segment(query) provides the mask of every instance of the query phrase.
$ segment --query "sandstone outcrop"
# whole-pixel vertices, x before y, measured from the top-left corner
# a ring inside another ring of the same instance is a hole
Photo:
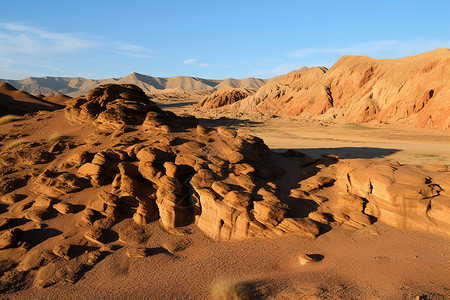
[[[302,190],[304,196],[318,203],[318,212],[327,215],[331,215],[335,220],[356,228],[368,226],[374,222],[379,221],[397,228],[425,231],[450,236],[450,222],[448,216],[450,205],[449,183],[450,177],[450,170],[436,171],[424,170],[414,166],[400,164],[393,162],[385,162],[373,160],[355,159],[351,160],[341,160],[337,163],[322,169],[315,175],[299,183],[300,187],[290,193],[299,195]]]
[[[136,86],[131,84],[119,86],[112,84],[107,84],[98,87],[92,90],[84,97],[80,97],[67,101],[66,106],[66,115],[69,120],[75,123],[82,123],[95,120],[100,125],[109,126],[134,125],[142,124],[147,112],[153,105],[143,91]]]

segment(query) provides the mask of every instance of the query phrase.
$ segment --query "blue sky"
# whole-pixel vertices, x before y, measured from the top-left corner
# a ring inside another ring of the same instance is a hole
[[[304,66],[323,66],[330,67],[343,55],[365,55],[377,58],[397,58],[420,53],[443,47],[450,48],[450,1],[289,1],[285,0],[271,1],[194,1],[126,1],[80,0],[76,1],[23,0],[19,1],[2,1],[0,13],[0,79],[21,79],[31,76],[58,76],[94,78],[122,77],[134,72],[157,76],[169,77],[181,75],[217,79],[230,77],[237,78],[254,77],[267,78],[286,73]]]

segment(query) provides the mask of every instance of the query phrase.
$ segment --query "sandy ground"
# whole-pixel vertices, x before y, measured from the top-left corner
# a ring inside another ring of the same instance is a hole
[[[31,286],[21,291],[0,295],[2,299],[116,299],[210,299],[213,291],[240,283],[257,298],[266,299],[450,299],[450,238],[419,232],[397,230],[380,223],[358,230],[350,229],[337,225],[315,239],[298,236],[288,236],[272,239],[255,239],[243,241],[224,242],[208,240],[193,224],[181,229],[178,235],[170,234],[162,229],[157,221],[148,225],[146,229],[150,236],[146,246],[151,249],[151,256],[144,258],[131,258],[124,254],[128,246],[118,245],[119,249],[106,257],[74,284],[62,283],[43,289]],[[259,136],[273,149],[298,149],[314,157],[326,152],[348,157],[358,157],[384,159],[395,159],[401,162],[419,165],[438,162],[450,165],[450,133],[385,127],[370,129],[356,125],[337,124],[325,126],[318,123],[301,123],[297,119],[266,119],[262,123],[237,120],[221,120],[213,124],[227,124],[236,127],[240,133],[247,133]],[[75,126],[60,127],[51,119],[43,119],[46,128],[43,132],[35,125],[28,138],[32,139],[36,135],[52,135],[57,127],[60,133],[71,135],[84,130]],[[315,254],[322,259],[318,262],[302,266],[298,261],[298,254]],[[165,107],[182,113],[185,108],[175,103]],[[55,243],[61,236],[53,236],[42,243]],[[130,218],[116,225],[129,226]],[[13,127],[2,127],[0,133],[5,133]],[[90,189],[81,196],[89,197]],[[18,131],[19,127],[15,123],[14,128]]]
[[[416,296],[427,295],[428,299],[445,299],[450,293],[450,244],[448,239],[419,232],[404,232],[379,224],[357,231],[337,227],[315,239],[296,236],[288,236],[270,240],[258,239],[235,242],[215,242],[206,238],[192,226],[184,236],[174,236],[164,232],[157,223],[149,226],[151,236],[147,246],[155,249],[155,254],[146,258],[130,258],[125,255],[125,249],[120,249],[108,256],[76,284],[61,284],[44,289],[33,288],[14,294],[4,295],[5,298],[38,299],[67,299],[76,296],[81,299],[210,299],[213,288],[232,282],[247,282],[250,289],[255,289],[267,299],[412,299]],[[323,255],[323,261],[303,266],[296,261],[299,253],[318,254]],[[168,243],[179,244],[187,248],[173,255],[156,251]]]
[[[222,118],[213,112],[200,112],[193,107],[195,101],[186,100],[181,102],[163,102],[159,106],[179,114],[185,113],[207,118],[217,118],[216,121],[205,120],[206,125],[214,125],[221,124],[235,128],[241,134],[249,134],[261,137],[272,150],[295,149],[305,153],[314,158],[318,158],[325,153],[334,154],[346,158],[370,158],[386,160],[395,160],[403,164],[411,164],[419,166],[430,164],[444,164],[450,167],[450,132],[440,130],[409,128],[396,125],[387,125],[373,124],[363,125],[340,122],[336,123],[315,121],[307,121],[290,117],[275,117],[255,115],[246,115],[235,118]]]

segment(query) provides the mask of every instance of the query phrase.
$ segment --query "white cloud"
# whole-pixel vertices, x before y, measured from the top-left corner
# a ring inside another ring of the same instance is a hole
[[[120,41],[116,41],[101,37],[89,36],[78,33],[57,33],[43,30],[39,28],[18,23],[0,23],[0,56],[11,56],[26,55],[28,58],[33,57],[46,58],[50,59],[85,50],[98,50],[112,52],[128,56],[147,58],[151,57],[148,53],[149,51],[143,47],[136,45],[130,44]]]
[[[197,62],[197,60],[193,58],[188,58],[190,59],[186,59],[182,61],[184,63],[182,64],[191,65],[196,65],[202,67],[209,67],[210,65],[210,64],[202,62]]]
[[[192,64],[196,63],[196,60],[194,58],[191,58],[183,60],[183,64]]]

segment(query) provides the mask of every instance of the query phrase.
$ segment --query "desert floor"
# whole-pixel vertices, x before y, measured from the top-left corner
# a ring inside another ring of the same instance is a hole
[[[450,295],[450,238],[420,232],[399,230],[377,222],[371,226],[356,230],[334,224],[332,229],[315,239],[299,236],[287,236],[271,239],[255,239],[243,241],[222,242],[209,240],[193,225],[181,229],[175,234],[171,234],[162,229],[157,221],[147,226],[146,230],[150,236],[146,246],[152,250],[151,256],[143,258],[131,258],[126,255],[126,247],[121,248],[106,257],[74,284],[62,283],[43,289],[31,286],[19,292],[0,295],[0,299],[67,299],[76,297],[80,299],[210,299],[213,292],[237,284],[262,299],[447,299]],[[326,124],[318,122],[309,123],[291,118],[257,118],[253,120],[243,119],[224,118],[214,121],[203,119],[204,124],[233,126],[240,132],[262,137],[269,147],[276,150],[287,149],[297,149],[315,158],[324,153],[336,154],[344,158],[372,158],[389,160],[393,159],[405,164],[424,165],[432,163],[450,164],[450,132],[397,128],[389,126],[373,127],[351,124]],[[177,113],[192,112],[193,101],[165,103],[159,106]],[[322,259],[318,262],[302,266],[298,261],[298,254],[314,254]],[[117,226],[131,226],[132,220],[128,219]]]
[[[163,108],[179,114],[188,113],[204,119],[204,124],[217,126],[218,124],[232,127],[242,134],[249,134],[261,137],[271,149],[278,151],[285,149],[296,149],[314,158],[318,158],[325,153],[337,155],[343,158],[363,158],[389,160],[395,160],[403,164],[410,164],[418,166],[423,166],[429,164],[441,164],[450,165],[450,132],[439,130],[403,127],[398,125],[384,124],[370,124],[366,125],[340,122],[332,122],[310,121],[289,117],[276,117],[256,115],[241,115],[237,117],[224,117],[213,112],[202,112],[195,108],[196,101],[187,100],[175,102],[162,102],[158,104]]]
[[[101,261],[76,284],[63,283],[43,289],[33,287],[18,293],[5,295],[4,298],[39,299],[66,299],[76,297],[86,299],[210,299],[212,291],[240,281],[262,299],[413,299],[417,296],[428,296],[422,299],[448,299],[450,283],[450,244],[448,239],[420,232],[405,232],[380,224],[361,230],[353,230],[337,227],[315,239],[297,236],[287,236],[270,240],[260,239],[232,242],[221,242],[211,241],[193,227],[184,229],[184,236],[174,236],[163,231],[157,222],[149,226],[150,238],[147,246],[154,249],[154,254],[145,258],[130,258],[125,255],[125,248],[116,251]],[[303,266],[298,263],[297,256],[302,253],[323,255],[323,259],[319,262]],[[172,254],[163,249],[171,247],[178,250]]]

